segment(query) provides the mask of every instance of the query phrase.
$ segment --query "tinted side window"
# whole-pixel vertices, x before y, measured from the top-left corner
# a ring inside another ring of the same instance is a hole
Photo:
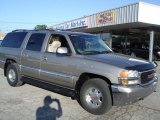
[[[1,44],[2,47],[7,47],[16,48],[20,48],[23,41],[27,33],[28,32],[18,32],[16,33],[11,33],[7,34],[7,35],[4,39]]]
[[[30,38],[26,47],[27,50],[37,51],[41,51],[41,47],[42,47],[45,36],[45,34],[37,33],[33,34],[32,34]]]

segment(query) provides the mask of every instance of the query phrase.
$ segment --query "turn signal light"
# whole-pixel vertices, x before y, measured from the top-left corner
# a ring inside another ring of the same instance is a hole
[[[121,73],[120,71],[120,77],[125,78],[127,78],[128,77],[128,73],[126,71],[122,71]]]

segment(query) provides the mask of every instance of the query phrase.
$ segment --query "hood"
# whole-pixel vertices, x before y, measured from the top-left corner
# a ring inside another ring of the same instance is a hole
[[[87,59],[95,61],[100,62],[111,65],[122,68],[123,69],[132,70],[143,71],[155,68],[155,65],[144,60],[143,59],[133,58],[132,57],[120,54],[112,53],[108,53],[104,54],[84,55],[84,58]]]

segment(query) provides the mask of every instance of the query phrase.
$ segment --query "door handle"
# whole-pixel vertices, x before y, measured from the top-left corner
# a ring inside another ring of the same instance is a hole
[[[42,57],[42,60],[47,61],[47,57]]]
[[[28,57],[28,55],[29,54],[25,53],[24,52],[23,57]]]

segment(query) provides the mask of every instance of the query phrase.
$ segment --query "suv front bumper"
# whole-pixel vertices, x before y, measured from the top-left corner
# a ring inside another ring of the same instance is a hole
[[[146,85],[143,86],[143,85],[126,86],[120,85],[112,85],[111,87],[112,91],[113,103],[114,106],[120,106],[130,104],[140,100],[146,97],[155,91],[157,86],[158,80],[158,79],[159,78],[155,77],[150,84]]]

